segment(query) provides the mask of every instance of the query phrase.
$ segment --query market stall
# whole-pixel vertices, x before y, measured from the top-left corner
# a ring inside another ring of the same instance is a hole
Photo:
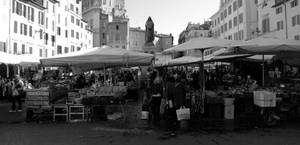
[[[142,53],[129,51],[124,49],[120,49],[107,46],[104,46],[100,48],[94,48],[87,50],[72,53],[50,58],[40,60],[43,67],[64,67],[68,69],[60,69],[50,72],[52,73],[42,77],[41,86],[46,86],[49,90],[49,100],[54,121],[72,121],[70,122],[88,120],[106,120],[108,116],[105,110],[105,106],[110,105],[117,105],[126,103],[125,97],[128,93],[128,89],[133,86],[134,78],[129,71],[118,74],[115,72],[119,70],[115,68],[120,67],[125,67],[150,65],[153,59],[153,55]],[[27,94],[27,98],[30,99],[30,90]],[[73,72],[69,72],[70,68]]]

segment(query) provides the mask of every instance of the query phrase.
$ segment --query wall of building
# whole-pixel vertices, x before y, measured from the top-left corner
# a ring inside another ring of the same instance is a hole
[[[88,27],[86,22],[82,20],[81,11],[81,1],[69,0],[60,0],[62,1],[48,0],[41,1],[40,5],[37,5],[29,1],[12,0],[10,6],[11,10],[7,13],[11,15],[10,23],[10,27],[6,27],[12,32],[8,37],[10,44],[8,51],[8,53],[17,54],[24,54],[31,55],[37,57],[48,57],[56,55],[85,49],[92,48],[92,32],[87,30]]]
[[[0,32],[0,51],[6,52],[8,48],[9,41],[8,36],[9,38],[9,18],[10,20],[9,12],[10,4],[10,0],[4,0],[0,1],[0,17],[1,21],[0,26],[1,27]],[[6,28],[8,29],[5,29]]]
[[[108,45],[113,47],[127,49],[129,44],[129,20],[126,20],[122,21],[116,21],[108,23]]]
[[[228,1],[223,1],[220,8],[211,18],[212,22],[212,26],[211,29],[214,37],[226,39],[237,40],[246,40],[251,39],[253,30],[254,32],[257,26],[257,14],[255,0],[226,0]],[[234,11],[234,5],[236,5],[236,9]],[[234,25],[236,20],[236,25]],[[228,26],[231,25],[232,27]]]
[[[129,45],[128,50],[139,51],[143,51],[143,47],[145,43],[145,30],[143,30],[140,28],[130,28],[129,33]]]
[[[156,41],[156,46],[159,52],[161,52],[169,48],[173,47],[173,39],[174,39],[172,35],[166,35],[162,34],[155,36],[159,38],[157,42]]]
[[[275,5],[275,1],[268,1],[258,0],[258,4],[257,7],[259,15],[259,19],[258,26],[259,33],[257,33],[257,36],[261,35],[265,35],[280,38],[287,39],[285,38],[292,39],[299,39],[300,35],[300,2],[299,0],[291,0],[287,2],[284,4],[279,5],[276,7],[272,7]],[[263,29],[263,21],[267,19],[269,19],[269,30],[265,32]],[[297,17],[297,15],[299,19],[297,24],[297,18],[296,19],[296,25],[293,26],[292,22],[293,17]],[[292,3],[294,2],[297,1],[298,5],[292,7]],[[286,22],[285,18],[288,20]],[[285,14],[286,14],[287,17],[285,17]],[[285,11],[285,7],[286,5],[286,9]],[[287,30],[286,28],[287,25]]]

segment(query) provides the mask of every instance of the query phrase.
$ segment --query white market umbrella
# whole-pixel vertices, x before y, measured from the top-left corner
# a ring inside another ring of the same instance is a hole
[[[112,67],[127,66],[139,66],[152,64],[151,63],[154,57],[152,54],[149,54],[131,51],[125,50],[126,49],[115,48],[108,46],[104,46],[102,47],[98,47],[73,53],[71,53],[55,57],[40,60],[42,65],[45,66],[70,66],[79,68],[84,71],[89,70],[104,68]]]
[[[283,39],[271,37],[257,37],[259,38],[252,39],[247,41],[235,43],[230,46],[231,47],[235,48],[235,50],[238,50],[238,53],[258,54],[262,55],[263,60],[264,62],[265,57],[265,55],[276,55],[280,57],[285,57],[289,59],[291,59],[291,57],[299,57],[300,55],[300,41],[287,39]],[[263,86],[264,84],[264,64],[263,62],[262,68],[263,66]]]
[[[201,74],[203,78],[202,79],[202,97],[204,97],[205,93],[205,87],[204,68],[204,50],[212,48],[221,48],[226,47],[236,41],[230,40],[214,38],[200,37],[199,38],[195,38],[188,41],[184,43],[173,47],[165,50],[164,52],[166,53],[175,52],[185,51],[194,50],[201,50],[202,55],[201,59],[202,58],[201,62],[203,62],[202,65],[202,72]],[[202,102],[202,106],[204,103],[205,102]]]
[[[199,50],[213,48],[221,48],[229,46],[236,41],[232,40],[228,40],[224,39],[214,38],[201,37],[199,38],[195,38],[188,41],[184,43],[173,47],[168,49],[164,50],[164,52],[177,52],[182,51],[195,50]]]
[[[271,37],[257,37],[259,38],[252,39],[247,41],[239,42],[234,43],[229,46],[232,47],[237,47],[240,54],[241,52],[245,53],[254,54],[268,55],[268,54],[272,55],[279,54],[296,53],[300,53],[300,41],[296,40],[284,39],[275,38]]]

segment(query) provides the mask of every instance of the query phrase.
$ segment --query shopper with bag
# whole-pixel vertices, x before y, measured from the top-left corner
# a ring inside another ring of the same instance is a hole
[[[152,84],[152,92],[150,104],[151,104],[151,115],[154,122],[155,123],[159,123],[160,119],[160,108],[163,91],[163,85],[162,78],[158,72],[156,72],[156,76]]]
[[[16,101],[18,102],[18,109],[17,111],[20,112],[22,111],[22,105],[21,96],[23,89],[23,87],[21,81],[17,79],[15,79],[11,82],[12,94],[12,99],[11,97],[12,104],[12,108],[10,109],[13,109],[9,111],[12,112],[16,112]]]

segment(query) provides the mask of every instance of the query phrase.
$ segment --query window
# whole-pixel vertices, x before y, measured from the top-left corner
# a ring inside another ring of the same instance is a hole
[[[79,32],[76,32],[76,39],[79,39]]]
[[[233,3],[233,12],[237,10],[237,2],[235,0]]]
[[[106,5],[106,0],[103,0],[103,5]]]
[[[32,26],[29,26],[29,36],[32,37],[33,35],[32,34],[32,30],[33,32]]]
[[[26,19],[27,10],[26,12],[26,5],[23,5],[23,15]]]
[[[25,24],[23,24],[24,29],[24,33],[23,33],[26,37],[27,35],[27,25]]]
[[[68,53],[69,52],[69,48],[67,47],[65,47],[64,52],[64,53]]]
[[[234,26],[237,26],[237,17],[234,17]]]
[[[224,32],[228,31],[227,30],[227,23],[225,23],[224,26]]]
[[[40,39],[43,39],[43,30],[41,29],[39,30],[40,34]]]
[[[74,11],[74,5],[72,4],[70,4],[70,10],[73,11]]]
[[[53,47],[55,43],[55,36],[53,35],[51,35],[51,39],[52,45]]]
[[[22,16],[22,4],[18,2],[16,2],[16,13],[21,16]]]
[[[43,57],[43,54],[42,49],[39,49],[39,56],[42,57]]]
[[[49,36],[48,38],[48,33],[45,33],[45,43],[47,46],[48,42]]]
[[[14,42],[13,47],[13,54],[17,54],[17,43]]]
[[[57,54],[62,54],[62,46],[59,46],[58,44],[57,49]]]
[[[278,21],[277,24],[277,31],[283,30],[283,21]]]
[[[54,33],[55,29],[55,23],[56,22],[52,21],[52,30]]]
[[[18,33],[18,22],[16,21],[14,21],[14,33]]]
[[[232,7],[231,4],[228,8],[228,15],[231,15],[232,11]]]
[[[238,0],[238,6],[239,8],[242,7],[243,3],[243,0]]]
[[[32,47],[29,47],[29,53],[32,54],[33,54],[33,51]]]
[[[68,35],[68,30],[65,30],[65,36],[67,39]]]
[[[225,9],[223,13],[225,19],[227,16],[227,9]]]
[[[77,47],[77,51],[80,51],[82,49],[79,47]]]
[[[277,9],[276,7],[276,14],[278,14],[282,13],[282,7],[278,7]]]
[[[243,14],[241,14],[243,13],[239,14],[239,24],[243,23]]]
[[[224,31],[224,25],[222,25],[221,28],[221,33],[225,32]]]
[[[117,24],[116,26],[116,30],[119,30],[119,26]]]
[[[48,18],[46,16],[46,29],[48,29]]]
[[[300,40],[300,35],[297,35],[295,36],[294,37],[295,40]]]
[[[58,14],[58,24],[60,24],[60,14]]]
[[[76,19],[76,25],[79,26],[80,26],[80,20],[78,19]]]
[[[38,24],[43,25],[44,25],[44,13],[40,11],[39,12],[38,17],[39,15],[38,20]]]
[[[28,15],[27,16],[28,20],[32,21],[33,23],[34,21],[34,9],[30,7],[28,7]]]
[[[22,36],[23,32],[23,23],[21,23],[20,26],[20,33]]]
[[[71,16],[71,23],[74,23],[74,16]]]
[[[292,19],[292,26],[299,25],[300,25],[300,15],[295,15],[297,16],[293,16]]]
[[[270,27],[269,18],[267,18],[263,20],[262,23],[262,33],[265,33],[270,32]]]
[[[71,45],[71,52],[74,52],[75,50],[75,46],[73,45]]]
[[[229,29],[233,28],[232,27],[232,20],[230,20],[229,23]]]
[[[65,26],[67,26],[67,16],[65,19]]]
[[[45,52],[45,56],[47,59],[48,55],[48,49],[46,49]]]
[[[298,0],[295,0],[291,1],[291,8],[292,8],[298,5]]]
[[[71,30],[71,37],[74,38],[74,30]]]
[[[79,10],[77,6],[76,9],[76,14],[79,14]]]
[[[61,28],[59,27],[57,27],[57,35],[61,35]]]
[[[25,54],[25,44],[22,44],[22,52],[20,53]]]
[[[54,3],[52,9],[53,13],[55,13],[55,5]]]

